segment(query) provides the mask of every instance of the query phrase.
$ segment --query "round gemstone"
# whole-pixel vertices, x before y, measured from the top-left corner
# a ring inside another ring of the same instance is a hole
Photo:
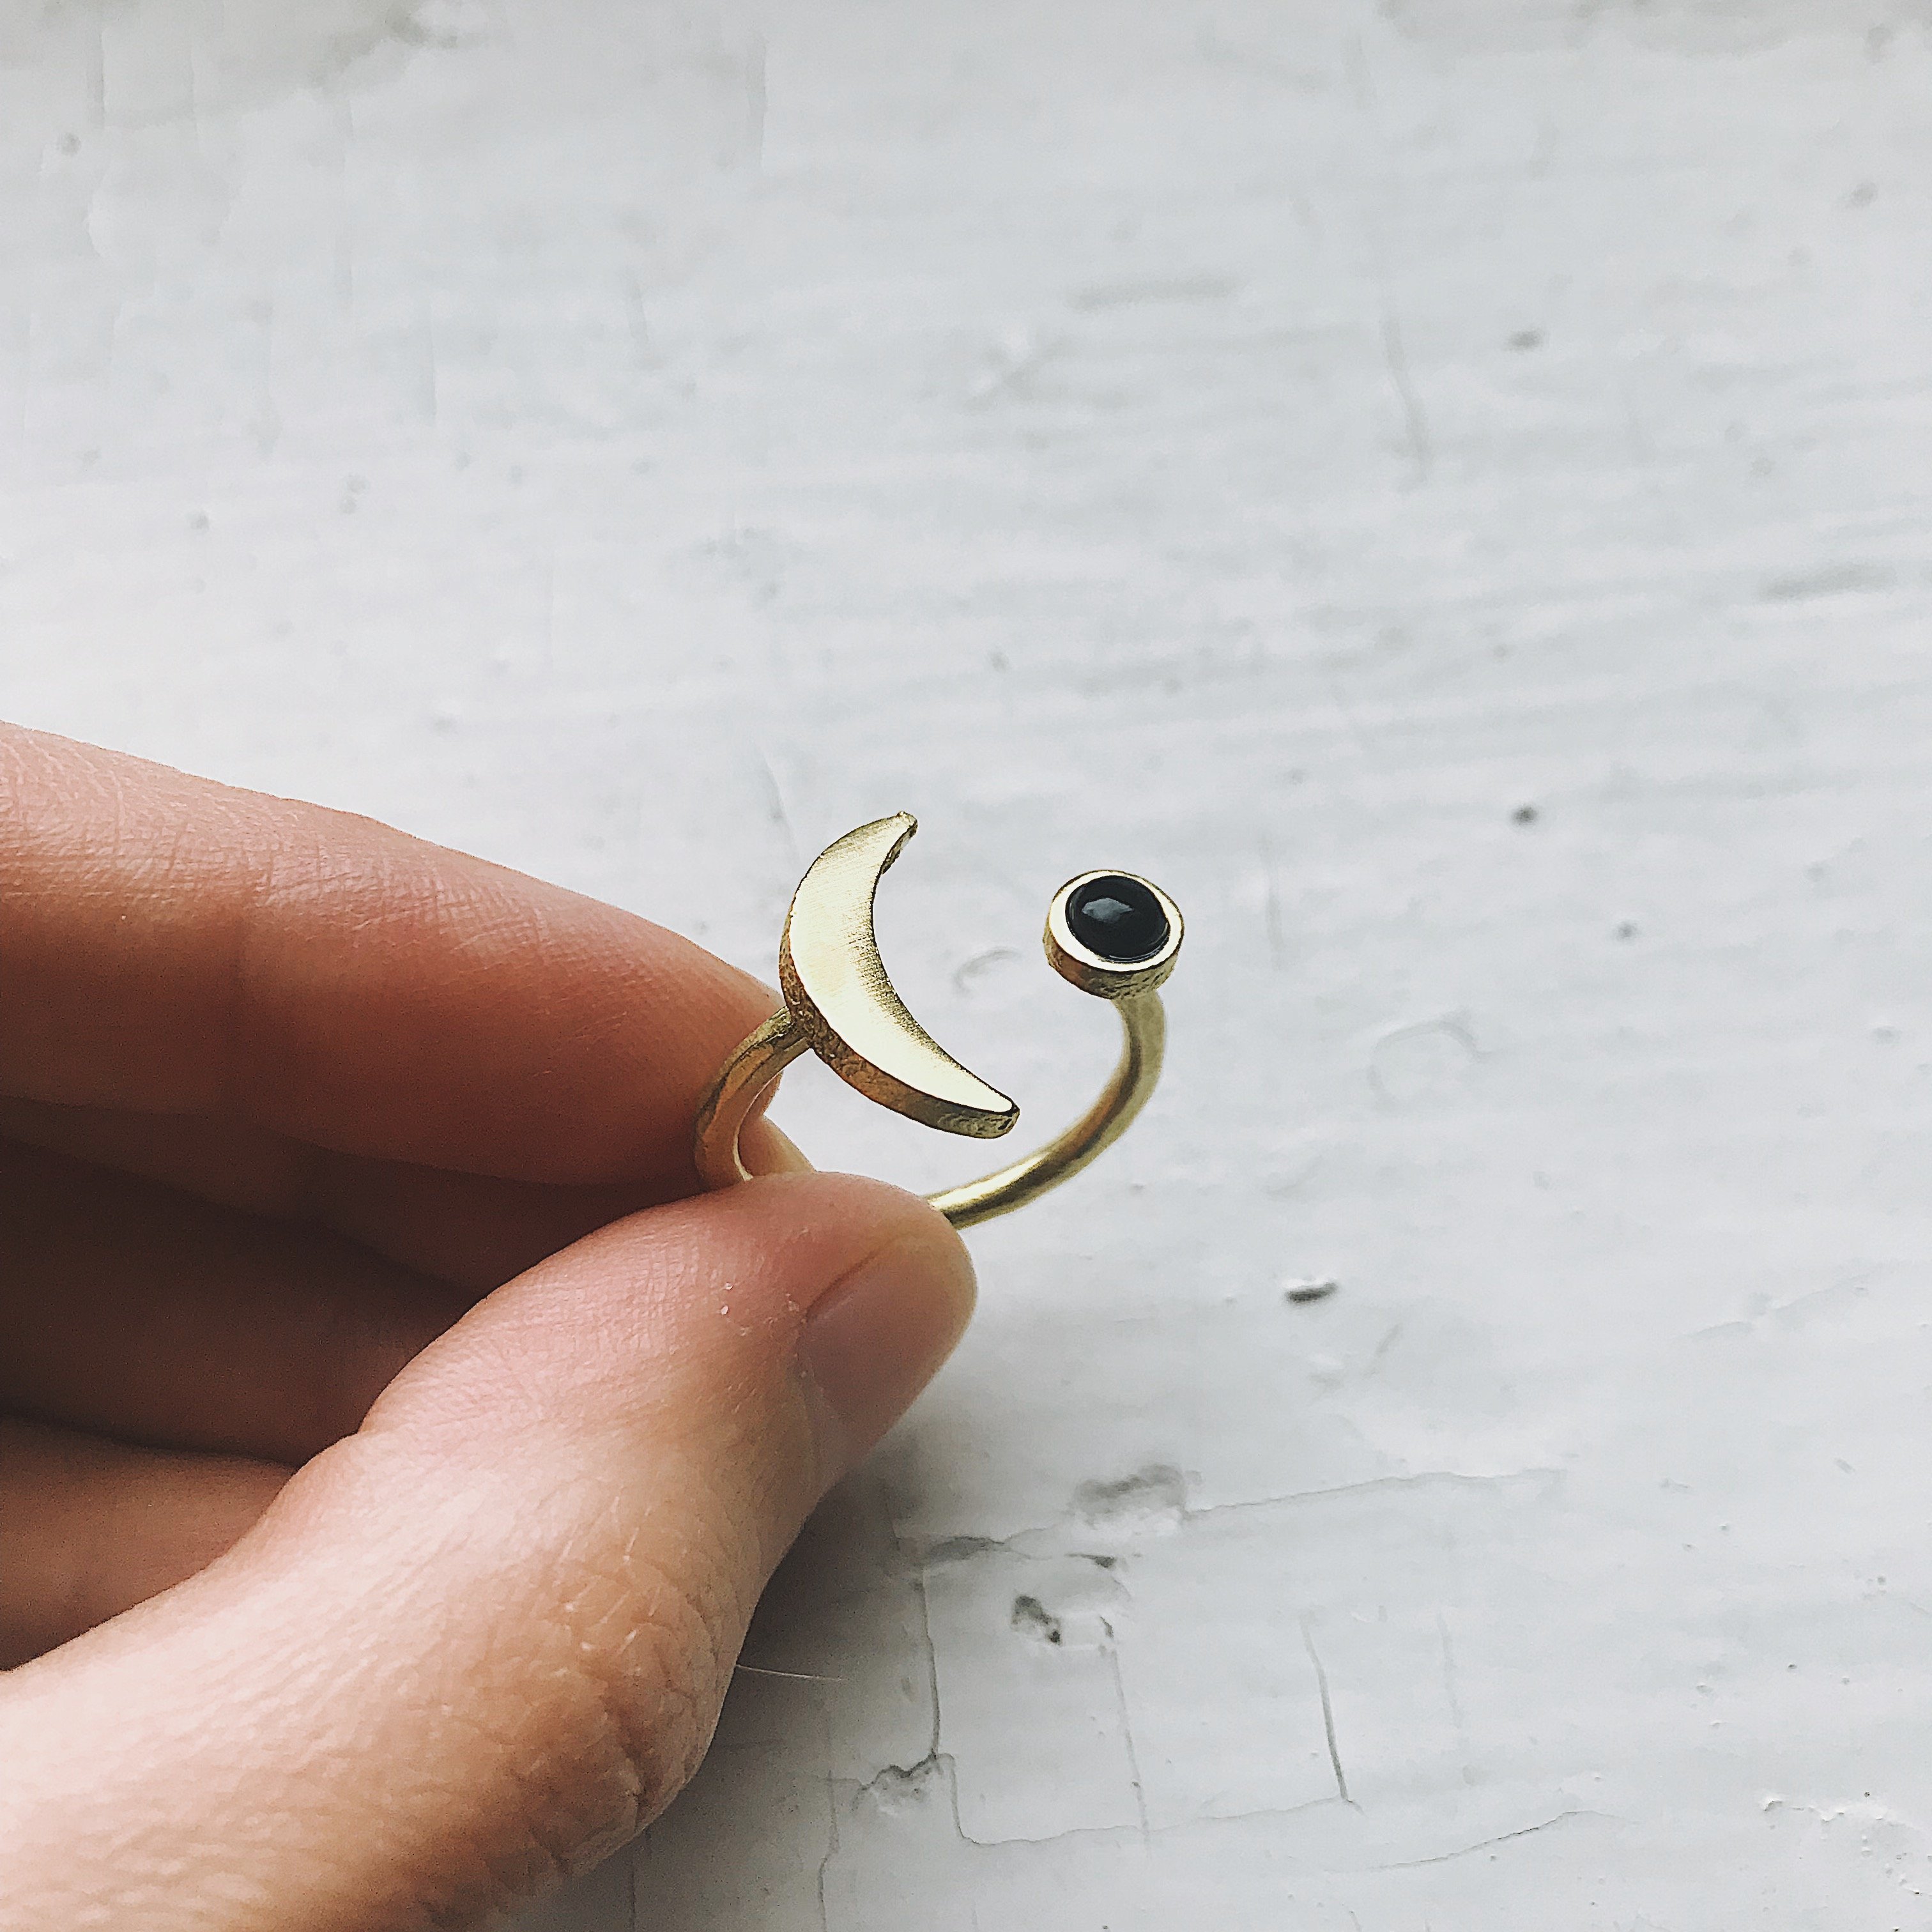
[[[1066,925],[1072,934],[1088,951],[1112,964],[1130,964],[1148,959],[1160,951],[1168,940],[1170,925],[1157,896],[1144,881],[1124,875],[1106,875],[1085,881],[1069,897],[1066,908]]]

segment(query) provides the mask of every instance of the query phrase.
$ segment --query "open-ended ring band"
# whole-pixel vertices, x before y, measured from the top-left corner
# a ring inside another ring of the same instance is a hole
[[[792,900],[779,949],[780,980],[786,1006],[740,1043],[713,1081],[697,1114],[694,1160],[704,1185],[717,1189],[750,1178],[738,1149],[742,1126],[786,1065],[809,1049],[868,1098],[939,1130],[984,1139],[1008,1133],[1018,1118],[1016,1105],[943,1052],[902,1004],[880,959],[872,924],[877,883],[917,827],[910,815],[902,812],[858,828],[827,848],[807,872]],[[1121,1135],[1153,1091],[1162,1064],[1166,1021],[1158,989],[1172,971],[1184,935],[1180,912],[1160,890],[1135,874],[1096,871],[1071,880],[1054,896],[1044,938],[1049,962],[1075,986],[1116,1004],[1124,1033],[1121,1057],[1097,1099],[1070,1127],[1033,1153],[978,1179],[927,1197],[958,1228],[1012,1210],[1078,1172]]]

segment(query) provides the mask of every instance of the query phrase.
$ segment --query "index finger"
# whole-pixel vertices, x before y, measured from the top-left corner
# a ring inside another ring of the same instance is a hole
[[[691,1120],[702,1088],[732,1047],[772,1010],[771,993],[693,944],[632,914],[353,815],[232,788],[50,735],[0,726],[0,1092],[55,1103],[238,1118],[334,1149],[504,1177],[574,1184],[688,1172]]]

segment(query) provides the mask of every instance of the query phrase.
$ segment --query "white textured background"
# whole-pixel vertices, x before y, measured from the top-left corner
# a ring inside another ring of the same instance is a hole
[[[1112,1024],[1046,971],[1034,938],[1052,887],[1094,863],[1154,874],[1189,911],[1168,1084],[1122,1148],[1052,1202],[978,1234],[984,1312],[942,1383],[807,1535],[760,1622],[738,1692],[700,1781],[638,1850],[524,1924],[577,1932],[1706,1932],[1932,1924],[1932,1002],[1925,958],[1932,910],[1932,12],[1923,0],[814,0],[675,9],[628,0],[0,0],[0,710],[230,779],[344,804],[634,906],[765,972],[802,862],[859,820],[908,806],[926,823],[881,908],[887,956],[932,1030],[1049,1124],[1100,1077]],[[968,1171],[962,1150],[797,1076],[779,1112],[816,1155],[930,1184]]]

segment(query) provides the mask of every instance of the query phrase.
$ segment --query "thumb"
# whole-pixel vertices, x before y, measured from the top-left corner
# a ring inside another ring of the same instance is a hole
[[[629,1218],[577,1244],[489,1298],[403,1372],[362,1428],[304,1468],[249,1536],[200,1576],[4,1679],[0,1706],[0,1922],[16,1932],[136,1924],[147,1932],[355,1932],[468,1923],[602,1856],[650,1821],[691,1774],[704,1750],[754,1600],[812,1505],[906,1406],[955,1343],[972,1306],[972,1270],[956,1236],[925,1203],[871,1181],[809,1174],[776,1176]]]

